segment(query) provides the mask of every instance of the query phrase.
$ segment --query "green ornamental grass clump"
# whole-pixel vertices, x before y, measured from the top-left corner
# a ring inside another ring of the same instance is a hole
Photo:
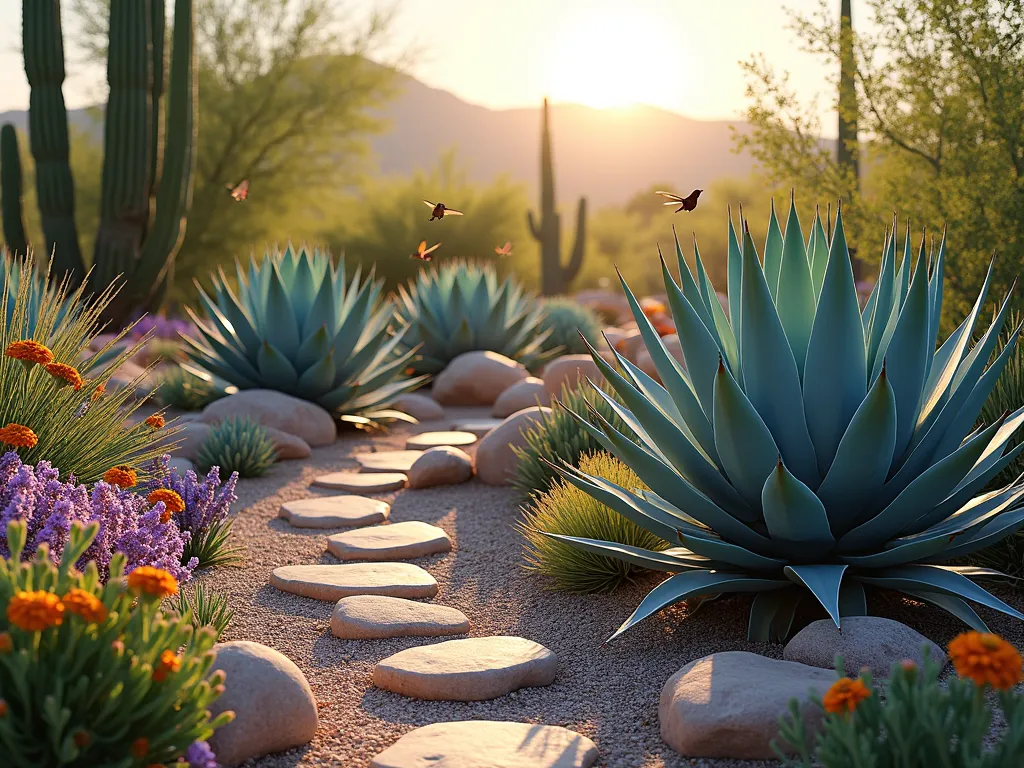
[[[974,427],[985,402],[1016,347],[1019,328],[990,364],[1012,297],[1004,296],[995,320],[972,346],[974,328],[987,296],[991,268],[972,311],[949,337],[937,345],[942,305],[945,239],[930,253],[924,236],[916,256],[908,232],[898,260],[896,226],[888,234],[878,279],[864,308],[859,305],[840,209],[830,240],[817,216],[807,242],[793,203],[784,234],[773,214],[761,263],[746,221],[742,222],[742,245],[729,221],[729,317],[725,314],[697,254],[695,277],[677,244],[680,284],[662,261],[665,288],[686,367],[669,353],[624,281],[623,289],[661,383],[618,354],[619,373],[592,348],[591,357],[622,403],[614,409],[631,430],[626,433],[599,417],[595,427],[580,414],[577,423],[632,469],[652,490],[642,495],[571,467],[557,467],[566,480],[661,538],[682,545],[667,552],[622,551],[616,544],[566,538],[582,549],[651,565],[672,574],[646,597],[614,635],[667,607],[691,598],[739,592],[754,593],[747,634],[752,641],[781,640],[789,634],[799,603],[811,600],[840,627],[844,617],[866,615],[868,589],[891,589],[948,611],[975,629],[987,631],[972,602],[1024,620],[1024,615],[971,580],[999,574],[992,570],[953,564],[1009,536],[1024,526],[1024,483],[1019,478],[992,492],[986,486],[1019,456],[1024,446],[1008,447],[1024,419],[1024,406],[981,428]]]
[[[267,431],[263,426],[248,418],[232,417],[213,425],[197,454],[195,461],[197,468],[206,473],[215,466],[225,473],[237,472],[240,478],[251,478],[264,476],[276,460],[276,451]]]
[[[210,719],[209,705],[223,692],[223,673],[210,674],[217,633],[210,629],[194,631],[190,617],[169,619],[161,613],[161,600],[176,594],[179,586],[172,575],[157,568],[139,567],[124,578],[125,557],[118,553],[110,563],[110,578],[102,585],[95,563],[89,562],[81,572],[74,567],[99,531],[99,524],[74,525],[58,568],[43,545],[29,564],[21,564],[21,551],[27,537],[24,523],[10,522],[7,531],[12,554],[0,563],[0,753],[4,767],[131,768],[172,764],[190,750],[209,753],[204,741],[234,716],[229,711]]]
[[[564,542],[558,537],[569,536],[601,540],[654,551],[666,550],[671,544],[637,525],[572,485],[560,481],[524,509],[524,518],[516,525],[526,539],[525,557],[527,568],[551,578],[554,588],[575,593],[607,592],[619,586],[644,568],[626,561],[579,549]],[[605,452],[584,455],[579,462],[580,470],[626,488],[647,490],[641,480],[623,463]]]
[[[587,350],[584,339],[593,346],[597,345],[601,330],[600,320],[593,310],[571,299],[562,297],[544,300],[544,316],[540,326],[541,330],[551,330],[544,346],[546,350],[554,350],[561,354],[585,354]]]
[[[170,365],[159,377],[154,397],[162,406],[173,408],[183,411],[200,411],[212,402],[228,394],[211,383],[178,365]]]

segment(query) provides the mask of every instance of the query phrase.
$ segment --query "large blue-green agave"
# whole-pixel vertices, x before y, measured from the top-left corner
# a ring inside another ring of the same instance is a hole
[[[651,491],[623,488],[565,465],[557,469],[569,482],[677,546],[659,553],[590,539],[561,537],[581,548],[674,574],[649,593],[613,637],[663,608],[689,598],[739,592],[756,592],[747,629],[751,640],[783,639],[789,634],[799,601],[812,595],[839,627],[843,617],[866,614],[866,587],[894,589],[947,610],[977,630],[986,627],[968,600],[1023,619],[1023,615],[973,582],[970,576],[999,575],[981,568],[943,564],[992,544],[1024,526],[1024,481],[987,493],[982,489],[1024,449],[1005,450],[1024,417],[1024,407],[983,428],[974,428],[979,412],[1017,342],[1019,327],[993,363],[987,366],[1007,311],[1007,301],[974,347],[972,332],[987,292],[992,269],[969,316],[935,351],[942,303],[945,237],[935,254],[926,254],[923,239],[914,270],[909,231],[898,271],[896,226],[887,236],[880,276],[863,310],[859,305],[840,211],[830,243],[817,216],[807,245],[794,206],[783,235],[773,209],[762,267],[744,221],[741,246],[729,217],[729,320],[718,300],[697,252],[695,277],[676,243],[681,280],[677,285],[662,258],[665,286],[685,360],[685,368],[669,354],[624,281],[622,285],[662,384],[619,355],[620,374],[591,347],[593,359],[622,401],[604,397],[640,440],[636,443],[597,416],[598,427],[578,421],[643,480]]]

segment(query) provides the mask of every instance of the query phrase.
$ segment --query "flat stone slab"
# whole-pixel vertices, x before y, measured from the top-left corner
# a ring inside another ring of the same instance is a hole
[[[418,728],[404,735],[390,747],[372,759],[370,768],[590,768],[598,757],[597,747],[590,739],[559,726],[490,721],[464,721],[439,723]]]
[[[406,473],[412,465],[422,454],[422,450],[396,450],[394,451],[384,451],[372,453],[358,454],[353,457],[359,464],[361,473]]]
[[[482,419],[469,420],[462,422],[457,422],[453,424],[453,430],[472,433],[478,437],[482,437],[501,424],[505,420],[496,418]]]
[[[416,565],[405,563],[349,563],[341,564],[292,565],[275,568],[270,577],[269,584],[282,591],[319,600],[334,601],[354,595],[381,595],[408,598],[432,598],[437,594],[438,588],[437,582],[428,572]]]
[[[406,440],[406,449],[425,450],[431,448],[442,446],[458,447],[471,445],[478,440],[477,435],[471,432],[457,431],[441,431],[437,432],[427,432],[412,436]]]
[[[408,521],[389,525],[366,527],[335,534],[328,538],[327,551],[342,560],[362,560],[379,561],[400,560],[451,551],[451,540],[442,528],[419,521]]]
[[[281,505],[278,516],[286,520],[294,527],[301,528],[323,529],[372,525],[385,521],[389,517],[390,505],[384,502],[356,495],[345,495],[318,497],[289,501]]]
[[[348,472],[335,472],[317,477],[312,484],[317,487],[359,493],[383,493],[404,488],[407,482],[406,474],[396,473],[382,473],[360,474]]]
[[[430,700],[461,701],[476,701],[493,699],[524,687],[545,686],[553,682],[557,671],[557,658],[553,652],[539,644],[523,638],[510,636],[497,636],[453,640],[406,649],[378,662],[371,678],[376,687],[414,698]]]
[[[400,598],[374,595],[359,595],[343,598],[337,604],[331,617],[331,630],[334,636],[344,639],[361,639],[407,637],[427,637],[462,634],[470,631],[470,622],[462,612],[450,607]]]

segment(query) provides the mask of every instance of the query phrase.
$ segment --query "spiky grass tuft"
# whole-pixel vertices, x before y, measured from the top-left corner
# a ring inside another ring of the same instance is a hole
[[[200,470],[207,472],[211,467],[218,466],[224,472],[238,472],[239,477],[244,478],[260,477],[266,474],[276,459],[276,452],[265,427],[249,419],[231,418],[214,425],[197,454],[195,463]]]

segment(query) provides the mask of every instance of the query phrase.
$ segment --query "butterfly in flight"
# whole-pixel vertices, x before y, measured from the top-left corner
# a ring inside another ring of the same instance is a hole
[[[244,179],[237,184],[227,184],[226,187],[228,189],[231,196],[235,201],[240,202],[246,200],[248,195],[249,183],[249,179]]]
[[[411,258],[429,262],[432,258],[431,254],[441,245],[438,243],[428,249],[426,246],[426,241],[421,241],[417,249],[416,253],[412,254]]]
[[[433,203],[423,199],[424,204],[433,209],[432,210],[430,221],[443,218],[446,215],[455,215],[460,216],[464,215],[462,212],[454,209],[448,208],[442,203]]]
[[[662,204],[668,206],[681,205],[675,212],[676,213],[683,211],[692,211],[696,208],[698,198],[703,190],[697,189],[691,192],[687,197],[681,197],[674,194],[662,191],[657,191],[656,194],[666,197],[668,201]]]
[[[508,256],[512,254],[512,245],[510,241],[506,241],[505,245],[500,247],[495,247],[495,253],[500,256]]]

